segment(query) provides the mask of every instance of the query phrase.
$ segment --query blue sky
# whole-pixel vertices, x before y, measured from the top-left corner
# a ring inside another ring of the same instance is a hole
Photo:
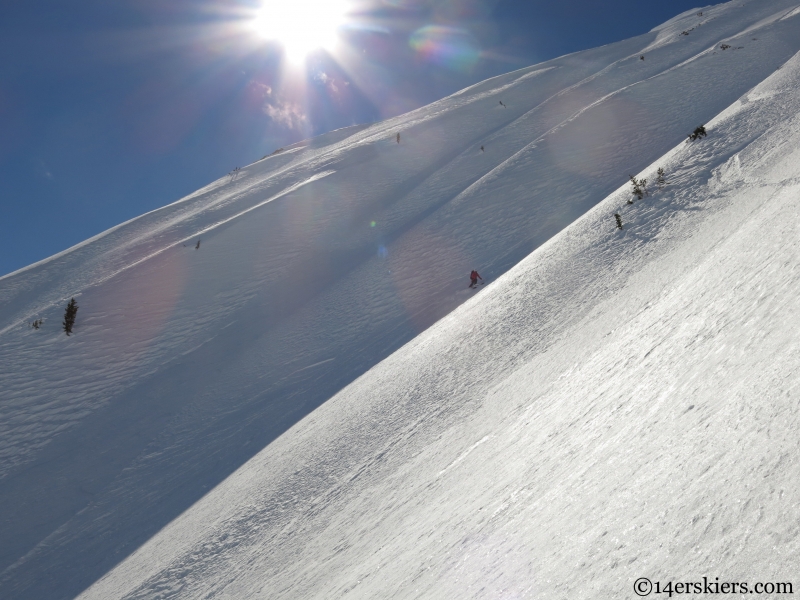
[[[292,142],[352,124],[377,121],[414,109],[483,79],[568,53],[633,37],[700,3],[683,0],[660,3],[626,0],[352,0],[335,49],[313,51],[302,65],[287,61],[283,46],[260,35],[252,25],[259,6],[257,0],[91,0],[30,2],[11,0],[4,3],[0,32],[0,276],[47,257],[119,223],[176,200],[223,175]]]

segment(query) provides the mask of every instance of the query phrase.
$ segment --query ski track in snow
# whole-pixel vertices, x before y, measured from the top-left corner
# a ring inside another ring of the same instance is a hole
[[[334,132],[287,148],[162,209],[141,216],[53,257],[0,279],[0,530],[0,598],[130,598],[450,598],[618,597],[629,594],[637,576],[660,580],[711,575],[733,581],[790,581],[798,561],[797,371],[798,199],[800,192],[800,9],[796,0],[750,1],[691,11],[642,36],[498,77],[386,122]],[[670,184],[629,206],[628,173],[653,180],[662,165]],[[64,305],[73,295],[80,307],[74,336],[58,332]],[[465,287],[472,267],[492,282],[476,295]],[[683,136],[704,121],[710,136],[690,144]],[[615,231],[613,212],[621,213],[626,227]],[[26,327],[37,316],[46,321],[39,331]],[[745,48],[719,52],[722,40]]]

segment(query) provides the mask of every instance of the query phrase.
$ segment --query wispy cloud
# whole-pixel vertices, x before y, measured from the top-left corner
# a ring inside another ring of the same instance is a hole
[[[339,82],[333,77],[324,72],[320,72],[315,75],[315,80],[323,84],[329,91],[335,95],[339,93],[339,88],[338,86],[343,82]]]
[[[308,122],[308,117],[300,106],[295,103],[284,101],[267,101],[264,105],[263,109],[273,122],[288,129],[302,129]]]
[[[256,82],[251,83],[251,89],[260,96],[262,103],[262,110],[276,125],[292,130],[299,130],[303,128],[307,125],[309,120],[307,115],[300,104],[292,101],[283,99],[278,96],[270,86]]]

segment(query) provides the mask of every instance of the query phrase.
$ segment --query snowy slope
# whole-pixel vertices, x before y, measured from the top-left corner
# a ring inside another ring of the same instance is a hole
[[[791,284],[794,260],[749,272],[797,234],[788,195],[798,174],[786,157],[796,146],[796,59],[769,77],[800,49],[800,1],[730,3],[684,15],[643,36],[499,77],[391,121],[326,135],[260,161],[166,208],[145,215],[66,252],[0,280],[0,391],[0,529],[0,597],[71,598],[168,526],[88,593],[99,598],[193,596],[335,598],[363,578],[360,597],[468,596],[493,582],[519,596],[542,576],[588,598],[594,585],[619,595],[610,578],[565,576],[568,557],[594,552],[605,560],[634,522],[619,517],[639,514],[644,536],[658,537],[657,520],[633,509],[653,481],[684,475],[686,502],[703,502],[689,476],[712,446],[699,429],[724,430],[714,468],[725,475],[751,464],[738,455],[747,436],[768,463],[771,456],[753,424],[737,433],[728,420],[760,393],[781,418],[776,448],[789,458],[791,378],[776,379],[774,398],[763,373],[748,379],[746,369],[791,373],[792,345],[786,327],[767,327],[769,311],[793,310],[788,290],[760,302],[754,282]],[[628,228],[617,235],[610,214],[624,204],[626,174],[660,166],[673,175],[668,190],[622,212]],[[539,245],[533,256],[329,401],[332,395],[470,297],[465,276],[473,266],[494,280]],[[769,76],[747,99],[710,124],[711,138],[687,147],[681,139]],[[57,333],[64,305],[73,294],[81,305],[74,337]],[[797,554],[787,531],[780,555],[766,556],[777,567]],[[782,226],[760,251],[754,240],[773,220]],[[775,472],[776,485],[797,472],[787,457]],[[172,521],[257,452],[257,456],[176,521]],[[714,479],[712,501],[728,501],[723,480]],[[636,415],[664,423],[659,430],[642,429]],[[605,541],[591,536],[602,525],[617,532]],[[590,213],[542,247],[543,243],[588,209]],[[646,559],[669,564],[630,538]],[[47,320],[39,332],[24,325],[38,316]],[[507,551],[514,558],[464,561]],[[682,434],[681,418],[702,443]],[[645,472],[643,481],[623,477],[633,470]],[[678,503],[672,518],[688,518]]]
[[[800,260],[800,55],[710,123],[708,140],[680,145],[644,172],[650,176],[660,164],[670,173],[669,186],[629,208],[627,189],[614,194],[487,289],[352,384],[276,441],[81,597],[87,598],[632,598],[634,580],[677,581],[793,582],[796,590],[800,560],[798,430],[800,426],[800,342],[798,338]],[[609,215],[619,209],[627,228],[615,232]]]

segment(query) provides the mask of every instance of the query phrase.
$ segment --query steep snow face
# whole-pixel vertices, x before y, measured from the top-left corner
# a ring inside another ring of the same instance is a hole
[[[277,440],[93,587],[80,598],[605,598],[634,597],[633,583],[644,576],[664,587],[668,581],[762,583],[791,582],[796,590],[800,548],[799,512],[800,342],[797,338],[800,272],[800,55],[709,123],[709,137],[680,145],[642,172],[652,179],[658,166],[666,169],[668,184],[630,206],[628,189],[616,192],[481,293],[360,378]],[[622,214],[625,229],[615,230],[612,213]]]
[[[466,276],[473,267],[491,282],[685,137],[771,74],[800,50],[798,0],[731,2],[682,16],[643,36],[497,77],[388,122],[336,132],[283,150],[172,205],[133,220],[46,261],[0,279],[0,391],[0,530],[0,596],[17,598],[72,597],[98,579],[265,446],[279,504],[293,515],[292,478],[280,462],[306,442],[289,428],[307,414],[310,423],[323,422],[312,410],[471,296]],[[459,313],[475,331],[468,346],[443,349],[469,358],[492,350],[501,362],[466,375],[444,365],[437,380],[392,377],[385,380],[405,399],[383,417],[384,399],[363,408],[376,423],[355,417],[363,409],[354,399],[352,419],[365,438],[352,451],[370,453],[378,442],[402,447],[420,424],[402,408],[429,397],[419,408],[435,437],[443,434],[426,410],[453,424],[472,415],[485,396],[443,405],[441,395],[461,399],[446,384],[473,390],[475,376],[495,386],[512,366],[530,363],[626,282],[625,262],[615,257],[619,277],[610,277],[587,258],[567,260],[541,246],[531,279],[516,291],[491,283],[479,292],[499,315],[512,315],[517,294],[536,294],[535,322],[523,328],[517,315],[495,326],[509,341],[477,334],[482,313]],[[644,205],[667,223],[650,238],[623,231],[628,251],[653,252],[674,223],[673,211]],[[65,303],[74,295],[80,307],[73,337],[58,332]],[[696,148],[715,148],[703,169],[744,147],[717,148],[712,138]],[[312,434],[344,444],[351,427]],[[660,291],[670,280],[656,270],[649,286]],[[436,347],[436,329],[411,348]],[[174,541],[160,542],[170,556],[180,556]],[[762,89],[753,105],[776,102]],[[138,568],[160,572],[166,563],[155,562]],[[40,317],[44,328],[33,331],[25,323]],[[577,286],[565,292],[555,274]],[[287,594],[303,594],[287,579]],[[358,463],[343,459],[332,471]],[[604,212],[603,232],[614,224]],[[515,326],[531,335],[515,338]],[[274,511],[262,518],[280,523]],[[487,440],[472,451],[494,447]]]

